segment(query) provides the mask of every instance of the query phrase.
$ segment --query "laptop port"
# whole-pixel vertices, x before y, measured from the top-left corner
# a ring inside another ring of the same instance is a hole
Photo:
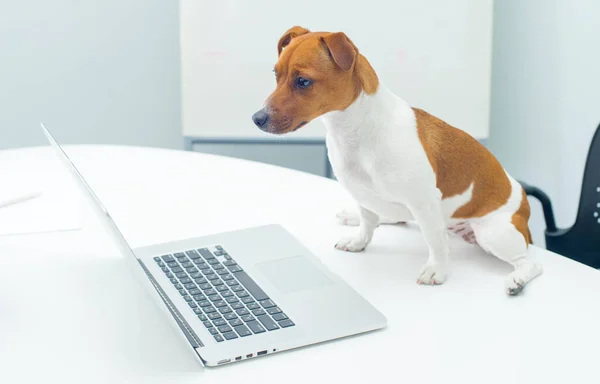
[[[253,354],[250,354],[246,355],[246,358],[252,358],[253,356]]]
[[[267,350],[262,350],[264,351],[257,352],[257,356],[261,356],[267,354]]]
[[[234,359],[237,361],[238,361],[242,359],[242,356],[239,356]]]
[[[218,361],[217,365],[218,363],[218,365],[228,363],[232,360],[230,359],[225,359]]]

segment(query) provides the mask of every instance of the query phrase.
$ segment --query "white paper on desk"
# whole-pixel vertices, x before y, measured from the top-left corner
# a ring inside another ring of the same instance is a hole
[[[82,200],[76,187],[70,179],[61,173],[49,179],[42,177],[27,178],[23,177],[17,181],[3,185],[0,189],[0,201],[6,201],[32,194],[41,193],[39,197],[0,208],[0,236],[74,230],[83,228]]]

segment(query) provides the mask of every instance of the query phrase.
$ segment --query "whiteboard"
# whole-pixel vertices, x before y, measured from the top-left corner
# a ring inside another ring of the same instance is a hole
[[[344,31],[371,63],[383,84],[414,107],[421,108],[480,139],[488,137],[489,129],[493,0],[372,0],[368,1],[328,0],[304,0],[300,2],[260,0],[181,0],[180,7],[183,135],[188,137],[251,138],[282,138],[264,133],[254,126],[250,118],[276,86],[272,70],[277,60],[277,41],[288,28],[298,24],[313,31]],[[324,138],[324,127],[320,121],[315,121],[287,136],[302,138]]]

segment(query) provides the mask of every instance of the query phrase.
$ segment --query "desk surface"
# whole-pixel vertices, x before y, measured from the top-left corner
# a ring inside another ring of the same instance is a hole
[[[389,327],[377,332],[216,368],[202,368],[130,275],[118,253],[86,206],[84,229],[67,232],[0,237],[0,382],[109,382],[222,383],[330,383],[362,381],[389,383],[561,383],[598,380],[597,354],[600,307],[600,274],[594,270],[533,246],[531,253],[545,265],[545,273],[529,285],[522,296],[506,297],[502,281],[511,268],[473,246],[452,240],[452,263],[448,281],[440,287],[418,286],[414,280],[427,257],[427,248],[416,225],[379,227],[368,250],[357,254],[339,252],[332,248],[338,237],[354,229],[335,224],[335,212],[353,202],[335,181],[268,165],[189,152],[110,146],[75,146],[66,148],[134,247],[268,223],[280,223],[311,249],[329,268],[346,280],[388,317]],[[24,176],[50,180],[64,171],[48,147],[0,152],[1,183],[18,183]]]

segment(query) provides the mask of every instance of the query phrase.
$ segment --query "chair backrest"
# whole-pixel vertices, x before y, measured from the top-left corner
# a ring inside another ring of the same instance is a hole
[[[600,268],[600,124],[593,137],[589,150],[584,172],[583,180],[577,217],[573,226],[566,230],[559,230],[555,235],[547,232],[546,237],[547,248],[596,268]]]

